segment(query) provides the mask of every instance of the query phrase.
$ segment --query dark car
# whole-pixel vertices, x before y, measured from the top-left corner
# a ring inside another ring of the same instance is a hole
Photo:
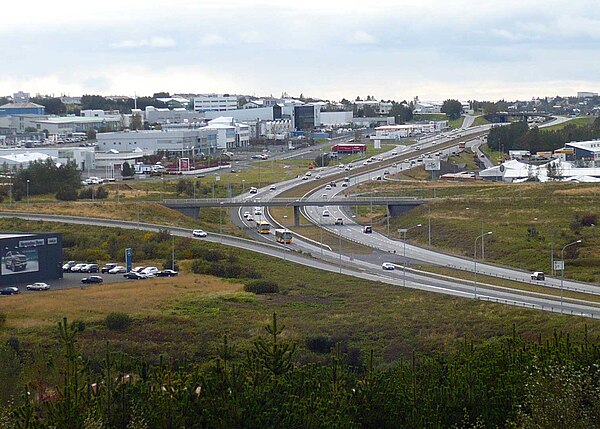
[[[27,257],[23,254],[18,251],[8,251],[5,255],[5,265],[6,269],[9,269],[15,272],[25,270],[27,266]]]
[[[101,268],[101,273],[107,273],[113,268],[117,266],[117,264],[113,263],[107,263],[106,265]]]
[[[88,284],[102,283],[103,282],[103,278],[100,276],[89,276],[81,279],[81,283]]]
[[[178,272],[170,269],[167,269],[160,271],[155,274],[158,277],[173,277],[178,275]]]
[[[18,288],[16,287],[5,287],[1,289],[0,290],[0,295],[10,295],[19,294],[20,292]]]
[[[140,273],[131,271],[123,275],[126,279],[133,279],[137,280],[141,279],[145,279],[148,277],[144,274]]]

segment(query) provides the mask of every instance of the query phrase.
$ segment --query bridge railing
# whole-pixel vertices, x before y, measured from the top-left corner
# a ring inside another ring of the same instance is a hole
[[[423,200],[419,197],[384,197],[380,196],[368,197],[349,196],[347,197],[337,197],[325,199],[313,198],[274,198],[264,201],[259,198],[249,198],[245,199],[233,198],[173,199],[167,199],[161,200],[161,203],[167,205],[187,205],[192,206],[197,205],[217,207],[221,205],[225,206],[254,204],[255,205],[303,205],[315,203],[333,205],[337,203],[347,203],[350,201],[358,203],[390,204],[397,203],[412,203]]]

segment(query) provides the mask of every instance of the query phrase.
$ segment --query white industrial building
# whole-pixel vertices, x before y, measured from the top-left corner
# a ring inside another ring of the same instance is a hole
[[[277,105],[272,106],[248,109],[236,109],[227,111],[226,116],[230,117],[239,122],[258,121],[270,121],[282,118],[282,108]],[[224,115],[223,112],[217,111],[208,111],[204,113],[206,120],[212,120]]]
[[[43,148],[39,147],[34,149],[22,148],[0,149],[0,164],[6,164],[10,166],[17,165],[22,165],[25,167],[30,163],[36,161],[43,161],[47,159],[51,159],[58,163],[63,164],[70,162],[74,162],[79,170],[84,170],[88,168],[94,168],[95,164],[94,155],[94,148],[86,147]]]
[[[523,182],[531,178],[535,178],[541,182],[545,182],[551,180],[572,181],[579,182],[600,182],[600,167],[577,167],[571,162],[554,159],[549,162],[539,165],[534,165],[521,162],[517,160],[510,160],[496,166],[480,171],[478,176],[484,179],[508,182]],[[548,177],[548,165],[553,165],[553,169],[559,177]]]
[[[61,137],[76,132],[85,132],[89,130],[119,130],[122,126],[122,117],[91,117],[75,116],[55,117],[51,116],[44,119],[32,119],[30,124],[38,130],[48,130],[49,134]]]
[[[218,117],[208,122],[207,126],[200,129],[205,130],[213,130],[217,132],[217,148],[220,149],[231,150],[237,148],[249,146],[250,134],[250,126],[246,124],[235,121],[232,117]]]
[[[334,111],[332,112],[320,112],[320,125],[327,126],[342,126],[352,124],[353,116],[353,111]]]
[[[400,125],[388,125],[375,128],[375,135],[371,138],[374,140],[391,140],[395,141],[400,139],[429,133],[440,132],[448,127],[448,121],[431,121],[427,123],[420,123]]]
[[[197,112],[223,111],[236,110],[238,107],[238,103],[237,96],[226,94],[204,94],[194,97],[194,110]]]
[[[215,130],[191,129],[177,129],[175,130],[143,130],[102,133],[97,135],[97,147],[100,152],[110,152],[125,153],[137,151],[137,152],[154,153],[161,151],[186,155],[204,153],[215,153],[217,149],[217,136]]]
[[[159,123],[159,124],[178,123],[200,121],[204,118],[204,114],[200,112],[186,110],[185,108],[175,108],[171,109],[167,108],[158,108],[151,106],[147,106],[143,113],[144,120],[150,124],[154,124]]]

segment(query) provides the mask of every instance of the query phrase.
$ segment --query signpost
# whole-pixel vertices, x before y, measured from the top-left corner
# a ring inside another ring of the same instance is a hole
[[[127,272],[130,272],[132,270],[132,266],[133,256],[132,248],[126,248],[125,251],[125,258],[126,268]]]

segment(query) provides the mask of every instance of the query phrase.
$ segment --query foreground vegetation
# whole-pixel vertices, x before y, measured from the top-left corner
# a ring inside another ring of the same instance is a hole
[[[319,346],[330,355],[326,364],[297,364],[295,344],[283,338],[284,328],[274,314],[263,335],[254,339],[249,347],[239,350],[225,337],[216,357],[205,365],[185,359],[176,361],[164,359],[155,364],[119,353],[106,346],[97,365],[83,357],[77,347],[79,324],[68,324],[66,319],[58,325],[62,353],[51,356],[53,363],[43,375],[39,372],[27,385],[29,394],[0,410],[0,428],[96,428],[109,427],[132,428],[222,428],[245,427],[328,428],[372,428],[403,427],[426,428],[459,427],[463,428],[506,427],[533,428],[590,428],[600,426],[600,347],[586,336],[578,344],[557,333],[549,340],[527,343],[512,335],[480,345],[465,342],[453,353],[439,353],[430,357],[414,356],[382,369],[373,368],[373,353],[364,365],[348,366],[340,347],[323,342]],[[5,346],[5,364],[18,362],[18,352]],[[41,362],[32,362],[25,370],[49,360],[47,355]]]

